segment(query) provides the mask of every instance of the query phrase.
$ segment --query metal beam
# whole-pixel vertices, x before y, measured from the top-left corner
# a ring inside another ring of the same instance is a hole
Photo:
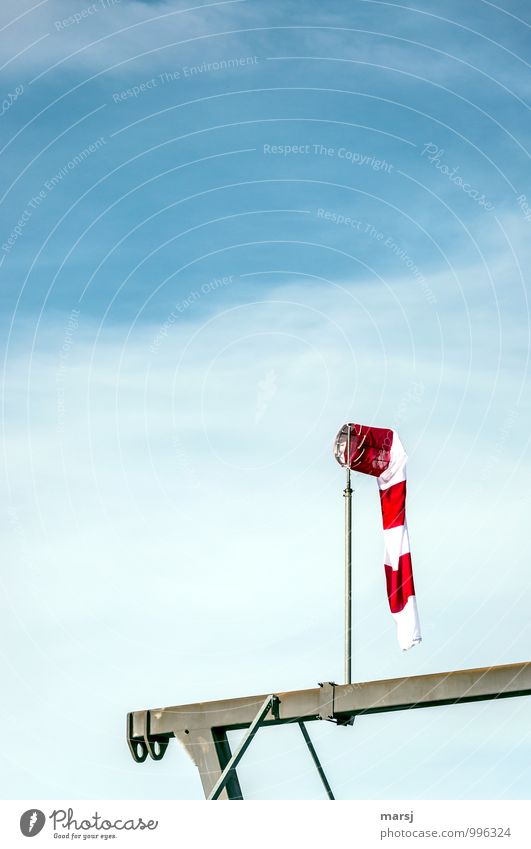
[[[213,729],[208,728],[203,729],[181,730],[177,729],[174,736],[182,743],[188,754],[198,769],[205,797],[207,798],[220,775],[224,765],[221,758]],[[219,798],[230,799],[229,788],[225,788]]]
[[[345,685],[323,684],[316,688],[278,693],[274,713],[262,720],[264,726],[282,723],[328,719],[347,725],[355,716],[384,712],[531,695],[531,662],[349,684]],[[199,769],[206,797],[210,793],[226,766],[226,759],[219,757],[219,734],[230,730],[250,727],[267,695],[253,696],[133,712],[128,715],[127,734],[132,757],[139,762],[155,754],[157,749],[164,751],[170,737],[176,737],[181,741]]]
[[[222,728],[214,728],[212,732],[220,768],[224,771],[232,756],[230,745],[228,739],[226,730]],[[237,774],[236,769],[233,769],[224,789],[229,800],[243,800],[243,795]]]

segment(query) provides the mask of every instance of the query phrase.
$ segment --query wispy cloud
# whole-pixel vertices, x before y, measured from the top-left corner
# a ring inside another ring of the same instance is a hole
[[[5,44],[10,73],[20,78],[31,76],[31,80],[46,79],[52,73],[68,75],[73,73],[86,74],[109,70],[124,74],[124,62],[130,67],[154,63],[168,45],[185,44],[225,29],[234,19],[234,7],[240,6],[244,0],[228,0],[199,4],[178,4],[171,2],[150,3],[139,0],[96,0],[74,9],[66,0],[50,0],[36,5],[20,17],[18,3],[6,2],[3,6],[2,26],[9,36]]]

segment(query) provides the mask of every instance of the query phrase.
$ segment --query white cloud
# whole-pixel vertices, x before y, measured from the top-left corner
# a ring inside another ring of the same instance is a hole
[[[76,71],[90,74],[115,67],[115,73],[130,73],[132,67],[152,65],[159,56],[166,60],[165,45],[184,42],[230,28],[240,2],[227,0],[196,5],[170,2],[150,3],[133,0],[122,0],[113,4],[113,0],[98,0],[78,4],[75,9],[68,0],[52,0],[35,6],[20,18],[20,4],[10,0],[3,5],[2,25],[5,32],[7,72],[25,82],[28,75],[42,75],[44,80],[55,70],[64,74]],[[175,52],[170,53],[170,59],[175,59]]]

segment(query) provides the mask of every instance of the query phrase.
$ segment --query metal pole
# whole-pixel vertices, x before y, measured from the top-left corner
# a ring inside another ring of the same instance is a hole
[[[319,759],[308,732],[303,721],[299,721],[299,725],[305,741],[311,755],[320,777],[328,797],[331,800],[335,800],[332,790],[329,784]]]
[[[345,683],[350,684],[352,680],[352,495],[350,461],[351,433],[351,426],[348,425],[347,433],[346,468],[346,486],[343,493],[345,501],[345,674]]]
[[[273,707],[275,699],[275,695],[269,695],[265,700],[235,752],[226,765],[222,773],[208,797],[208,800],[217,800],[224,789],[227,783],[254,737],[266,716]]]

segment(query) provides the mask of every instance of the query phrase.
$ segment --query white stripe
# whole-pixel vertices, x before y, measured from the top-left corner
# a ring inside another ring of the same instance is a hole
[[[406,464],[408,457],[396,431],[392,431],[393,435],[393,441],[390,453],[390,462],[388,467],[377,479],[378,485],[380,490],[384,490],[389,488],[395,484],[406,480]]]
[[[407,524],[388,529],[384,531],[384,563],[396,571],[397,570],[400,556],[410,552],[409,537],[408,535]]]
[[[416,596],[410,596],[402,611],[392,614],[397,626],[397,637],[401,649],[405,651],[421,642],[420,624],[418,614],[416,600]]]

